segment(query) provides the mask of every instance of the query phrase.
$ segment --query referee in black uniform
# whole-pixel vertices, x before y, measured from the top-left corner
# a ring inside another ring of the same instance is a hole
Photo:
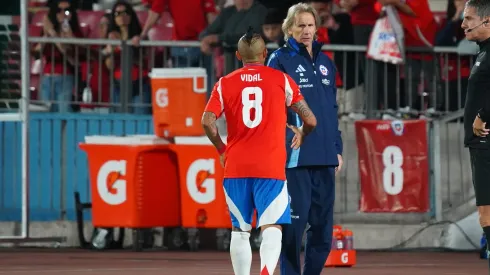
[[[485,123],[490,122],[490,58],[489,54],[490,46],[490,0],[469,0],[466,4],[462,26],[465,31],[466,39],[477,42],[480,48],[469,78],[464,114],[464,121],[465,135],[464,142],[466,147],[469,147],[471,163],[472,174],[476,200],[480,218],[480,223],[485,233],[488,245],[490,242],[490,145],[489,130]]]

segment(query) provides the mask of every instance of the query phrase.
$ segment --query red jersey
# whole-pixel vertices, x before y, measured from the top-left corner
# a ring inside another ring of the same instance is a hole
[[[151,10],[159,14],[163,13],[167,6],[173,20],[173,40],[198,40],[199,34],[209,25],[205,14],[212,13],[216,13],[216,7],[213,0],[152,0],[151,5]]]
[[[357,5],[350,11],[351,21],[352,25],[369,25],[374,26],[375,23],[379,16],[378,12],[375,10],[375,6],[376,0],[359,0]],[[340,5],[340,0],[335,0],[336,5]]]
[[[43,57],[46,63],[45,62],[43,73],[46,75],[64,75],[62,74],[70,75],[74,75],[74,68],[70,63],[66,61],[63,55],[57,47],[53,44],[48,43],[44,44],[43,51]],[[74,32],[74,38],[83,38],[83,34],[80,32]],[[75,56],[76,51],[73,48],[71,52],[71,57],[75,58],[80,58],[80,54],[78,57]],[[63,69],[66,65],[66,71]],[[83,52],[82,50],[78,53]]]
[[[237,70],[223,77],[218,81],[213,90],[205,111],[214,113],[218,117],[224,113],[226,118],[228,132],[226,154],[227,158],[224,173],[224,178],[265,178],[285,180],[286,148],[286,125],[287,119],[286,108],[298,102],[303,99],[298,86],[289,76],[278,70],[261,65],[247,66]]]
[[[351,21],[353,25],[370,25],[374,26],[375,23],[379,16],[376,12],[374,7],[376,0],[359,0],[358,5],[352,9],[350,13],[351,17]]]
[[[433,14],[430,9],[429,2],[426,0],[406,0],[405,2],[412,10],[415,14],[415,17],[409,15],[402,12],[398,13],[404,30],[405,38],[405,47],[425,47],[427,46],[420,37],[416,27],[418,26],[420,32],[427,41],[428,42],[433,45],[435,41],[435,37],[437,30],[437,25]],[[432,60],[433,58],[432,54],[411,53],[407,53],[407,57],[419,60],[423,59],[426,60]],[[378,2],[376,5],[377,12],[381,11],[381,4]]]

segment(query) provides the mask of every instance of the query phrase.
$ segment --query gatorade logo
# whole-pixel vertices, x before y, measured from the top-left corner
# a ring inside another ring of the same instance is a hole
[[[168,90],[164,88],[161,88],[157,90],[155,96],[156,105],[159,107],[163,108],[167,107],[169,102],[168,97]]]
[[[215,174],[215,159],[198,159],[192,163],[189,167],[187,172],[186,183],[188,192],[190,196],[196,203],[203,204],[208,204],[212,202],[216,199],[216,180],[208,177]]]
[[[347,264],[348,262],[348,254],[349,253],[345,252],[341,254],[341,261],[343,264]]]
[[[127,198],[127,187],[126,180],[122,179],[122,177],[126,176],[126,161],[124,160],[117,161],[111,160],[104,163],[100,168],[98,172],[97,179],[97,187],[98,193],[102,200],[110,205],[117,205],[121,204],[125,202]]]

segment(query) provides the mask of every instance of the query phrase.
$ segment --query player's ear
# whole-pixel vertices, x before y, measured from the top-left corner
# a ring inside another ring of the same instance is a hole
[[[267,48],[264,48],[263,55],[264,60],[267,56],[268,51]]]
[[[236,52],[235,55],[236,53],[236,58],[240,61],[242,61],[242,58],[239,52],[237,50]]]

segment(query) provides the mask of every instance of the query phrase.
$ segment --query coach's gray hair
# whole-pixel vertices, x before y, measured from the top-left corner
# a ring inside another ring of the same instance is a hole
[[[486,0],[468,0],[470,1],[466,2],[466,6],[475,8],[476,10],[477,15],[481,18],[490,17],[490,1]]]
[[[284,21],[282,25],[282,30],[284,34],[284,37],[286,41],[290,38],[290,36],[288,32],[290,28],[294,25],[296,15],[300,14],[301,13],[308,13],[312,14],[315,20],[316,27],[318,28],[320,22],[319,17],[316,11],[311,5],[304,3],[298,3],[298,4],[291,6],[288,10],[287,16]],[[316,35],[315,33],[315,37],[316,39]]]

